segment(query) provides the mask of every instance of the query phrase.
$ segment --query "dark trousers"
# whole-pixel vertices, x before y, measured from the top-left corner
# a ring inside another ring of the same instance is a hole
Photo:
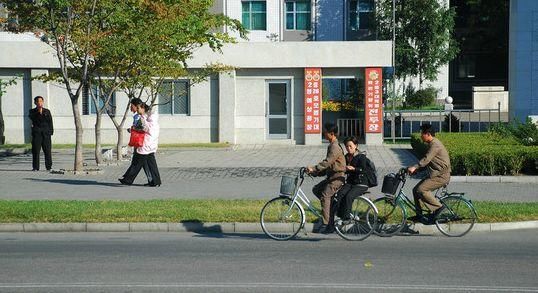
[[[160,185],[161,181],[160,176],[155,158],[155,154],[151,153],[146,155],[135,153],[132,159],[131,165],[128,169],[124,175],[123,180],[128,184],[132,184],[140,171],[145,166],[147,166],[147,171],[148,183],[155,185]]]
[[[146,176],[148,180],[148,183],[151,184],[152,182],[152,178],[148,165],[147,160],[146,160],[142,167]],[[139,160],[139,158],[134,159],[136,158],[134,157],[141,156],[135,150],[132,157],[131,164],[122,177],[123,178],[125,178],[126,175],[129,174],[131,169],[133,165],[133,161]]]
[[[40,152],[42,148],[45,158],[45,166],[47,170],[50,170],[52,166],[51,145],[51,137],[48,133],[42,132],[33,132],[32,135],[32,156],[33,154],[32,166],[34,170],[40,170]]]
[[[358,197],[365,193],[368,189],[368,187],[364,185],[355,185],[346,183],[337,193],[333,200],[333,208],[331,208],[332,218],[334,218],[334,212],[339,217],[343,219],[349,219],[350,215],[352,212],[353,201]]]

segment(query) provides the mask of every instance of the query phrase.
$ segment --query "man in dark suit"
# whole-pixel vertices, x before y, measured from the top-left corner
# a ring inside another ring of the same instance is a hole
[[[51,147],[51,135],[53,135],[53,122],[51,114],[49,110],[43,107],[44,105],[44,99],[41,95],[34,98],[34,103],[37,107],[29,110],[29,117],[31,121],[32,144],[33,166],[33,171],[38,171],[40,167],[40,151],[42,148],[45,156],[45,166],[47,170],[51,170],[52,166]]]

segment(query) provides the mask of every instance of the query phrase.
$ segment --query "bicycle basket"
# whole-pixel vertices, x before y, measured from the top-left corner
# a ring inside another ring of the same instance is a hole
[[[393,173],[389,173],[384,177],[381,191],[386,194],[388,194],[395,195],[398,189],[400,182],[399,178]]]
[[[282,176],[281,180],[280,191],[281,194],[290,195],[292,195],[294,193],[298,178],[296,177],[286,176]]]

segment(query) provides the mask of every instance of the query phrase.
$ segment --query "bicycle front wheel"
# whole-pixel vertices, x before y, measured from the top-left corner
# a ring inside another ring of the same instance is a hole
[[[287,197],[278,197],[267,202],[261,211],[260,220],[262,229],[266,235],[275,240],[288,240],[294,237],[300,230],[305,220],[304,212],[295,201],[294,204],[291,199]]]
[[[356,241],[364,240],[372,234],[377,220],[377,215],[374,204],[364,198],[359,196],[353,202],[350,214],[343,219],[337,219],[335,222],[335,229],[338,235],[347,240]]]
[[[378,210],[377,221],[376,225],[374,228],[374,233],[379,236],[384,237],[389,237],[394,235],[398,233],[402,230],[406,223],[406,216],[405,211],[401,204],[396,202],[394,198],[385,196],[375,200],[374,203]]]
[[[451,237],[460,237],[468,233],[474,225],[477,219],[477,214],[471,203],[462,197],[454,196],[449,196],[441,200],[443,204],[442,209],[436,218],[435,223],[440,232],[445,235]]]

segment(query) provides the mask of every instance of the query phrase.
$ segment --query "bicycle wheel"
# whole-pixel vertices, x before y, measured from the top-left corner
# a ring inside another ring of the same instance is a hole
[[[445,235],[451,237],[459,237],[468,233],[472,228],[477,219],[477,215],[475,210],[471,203],[465,199],[457,196],[449,196],[441,200],[444,206],[435,220],[435,223],[440,232]]]
[[[260,220],[262,229],[266,235],[275,240],[288,240],[294,237],[299,232],[305,220],[304,212],[295,201],[292,205],[292,200],[287,197],[278,197],[267,202],[261,211]]]
[[[378,210],[377,221],[376,225],[374,228],[374,233],[379,236],[385,237],[389,237],[394,235],[398,233],[402,230],[406,223],[406,216],[405,211],[401,204],[396,202],[394,198],[388,197],[382,197],[375,200],[374,203]]]
[[[364,198],[359,196],[353,202],[349,219],[337,219],[335,222],[335,229],[338,235],[347,240],[354,241],[358,241],[363,240],[370,236],[372,233],[377,220],[377,214],[374,205],[369,201]]]

